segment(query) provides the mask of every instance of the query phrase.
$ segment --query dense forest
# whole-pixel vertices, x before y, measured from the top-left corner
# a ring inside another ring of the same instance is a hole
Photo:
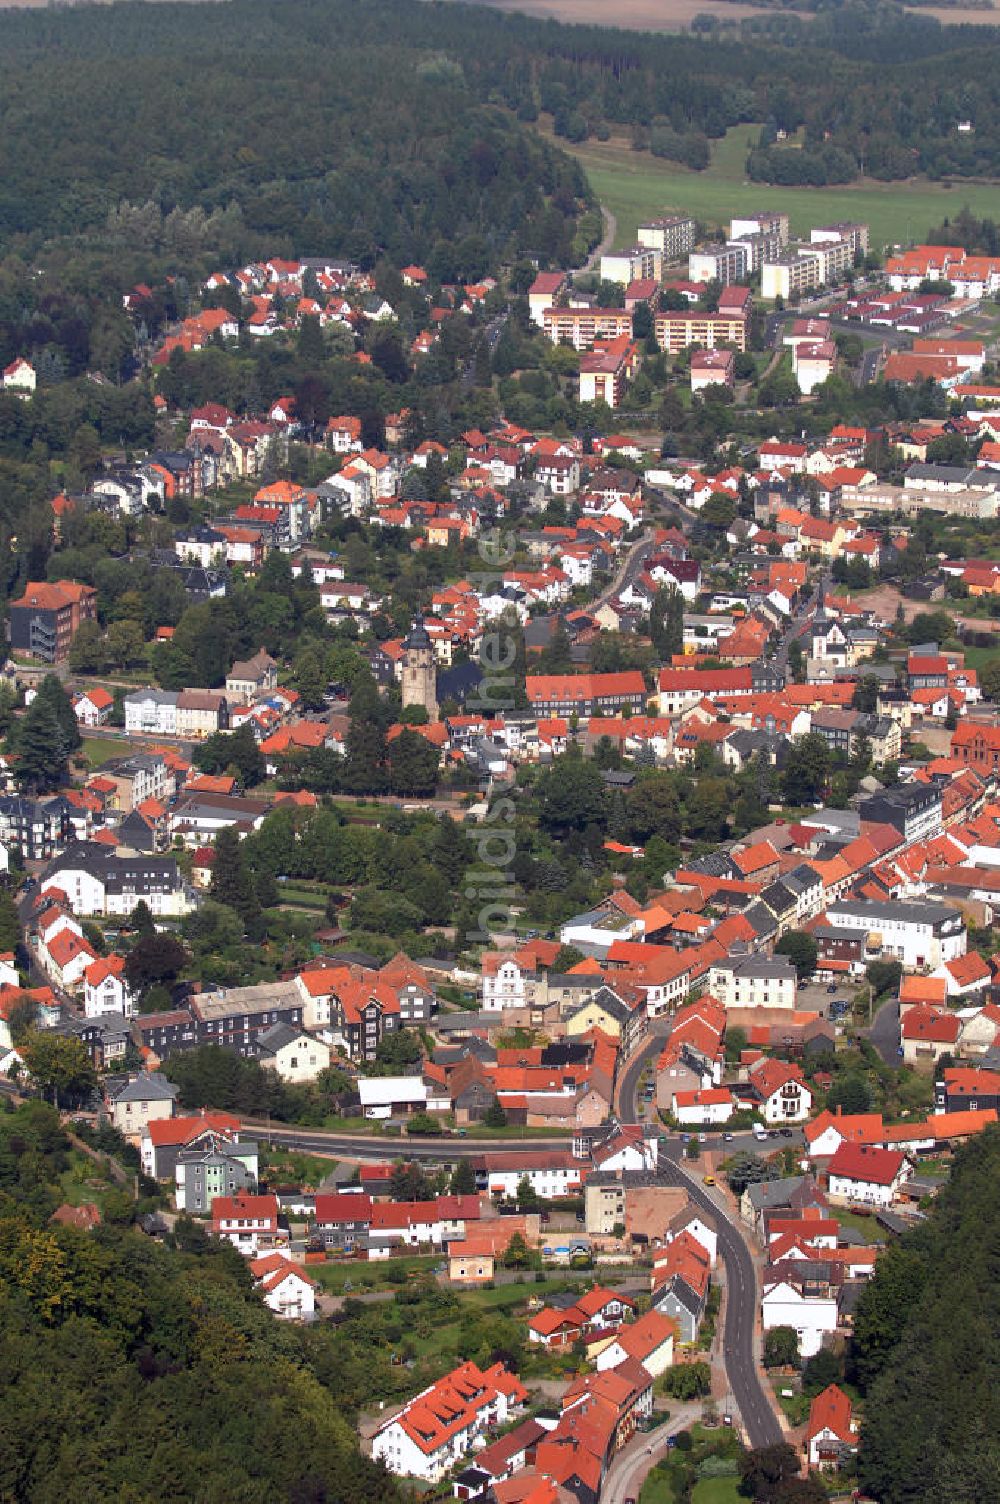
[[[0,1498],[54,1504],[69,1497],[82,1504],[113,1499],[152,1504],[169,1498],[221,1504],[233,1501],[358,1504],[396,1499],[394,1480],[360,1455],[345,1406],[362,1394],[325,1333],[291,1330],[275,1320],[252,1291],[245,1263],[231,1248],[210,1242],[202,1230],[182,1218],[169,1247],[158,1245],[130,1224],[129,1198],[117,1195],[103,1225],[88,1233],[49,1223],[74,1153],[53,1109],[35,1103],[0,1113],[0,1343],[4,1356],[0,1403]]]
[[[0,196],[0,250],[30,257],[52,242],[115,256],[124,274],[159,255],[187,265],[206,255],[232,260],[261,249],[424,260],[440,275],[477,276],[501,255],[527,253],[555,261],[566,259],[583,185],[576,168],[516,125],[548,110],[560,134],[576,138],[612,127],[634,128],[692,165],[704,165],[704,143],[740,121],[765,124],[749,170],[765,181],[834,181],[864,173],[888,180],[914,173],[981,175],[998,170],[1000,142],[990,127],[1000,103],[1000,40],[979,28],[946,28],[879,0],[843,0],[806,18],[777,12],[711,36],[648,36],[593,27],[568,27],[462,6],[406,0],[241,0],[227,5],[138,5],[4,13],[0,20],[5,62],[0,121],[5,170]],[[60,297],[80,289],[78,261],[62,264]],[[802,149],[791,153],[775,136],[801,130]],[[970,120],[973,131],[958,135],[957,121]]]
[[[997,1252],[1000,1247],[1000,1132],[989,1130],[969,1144],[956,1159],[952,1175],[925,1222],[889,1247],[860,1303],[856,1318],[853,1360],[855,1376],[865,1395],[865,1418],[859,1462],[861,1481],[884,1504],[961,1504],[1000,1498],[1000,1288],[997,1277]]]

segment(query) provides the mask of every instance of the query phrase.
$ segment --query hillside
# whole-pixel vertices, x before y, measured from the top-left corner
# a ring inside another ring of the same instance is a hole
[[[106,1209],[106,1223],[90,1233],[51,1225],[48,1219],[60,1200],[70,1146],[53,1110],[36,1103],[0,1116],[0,1343],[4,1356],[4,1382],[0,1389],[0,1497],[52,1504],[71,1498],[83,1504],[115,1499],[151,1504],[170,1498],[210,1504],[272,1504],[277,1501],[387,1504],[397,1496],[392,1480],[358,1453],[355,1437],[331,1391],[323,1386],[306,1360],[303,1335],[280,1325],[252,1293],[244,1262],[228,1245],[209,1244],[201,1229],[191,1227],[181,1240],[191,1251],[159,1246],[129,1224],[130,1207],[125,1197]]]
[[[890,1247],[859,1307],[856,1319],[854,1359],[859,1380],[866,1388],[866,1418],[859,1461],[861,1481],[884,1504],[961,1504],[1000,1497],[1000,1286],[997,1282],[996,1253],[1000,1238],[1000,1133],[991,1129],[968,1145],[956,1159],[951,1177],[924,1225]]]

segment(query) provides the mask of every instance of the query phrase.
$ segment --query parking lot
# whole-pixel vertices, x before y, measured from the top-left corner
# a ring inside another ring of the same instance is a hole
[[[818,1013],[836,1022],[843,1022],[853,1004],[857,984],[844,979],[835,984],[817,983],[804,984],[799,987],[796,1000],[797,1011]],[[841,1011],[838,1005],[848,1005]]]

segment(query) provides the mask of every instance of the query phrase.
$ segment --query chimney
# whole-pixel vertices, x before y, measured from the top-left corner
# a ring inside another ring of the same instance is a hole
[[[836,1108],[836,1115],[839,1119],[842,1115],[843,1110],[841,1104],[838,1104]]]

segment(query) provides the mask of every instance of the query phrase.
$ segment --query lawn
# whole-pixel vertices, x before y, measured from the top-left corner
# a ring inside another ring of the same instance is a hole
[[[290,1150],[276,1144],[261,1151],[261,1171],[271,1185],[289,1184],[297,1186],[317,1185],[335,1170],[337,1161],[323,1156]]]
[[[121,739],[83,736],[81,754],[86,760],[88,767],[92,770],[97,768],[110,759],[122,756],[129,751],[129,743]]]
[[[764,207],[789,213],[792,233],[799,235],[815,225],[841,220],[857,220],[869,224],[873,249],[899,241],[921,241],[929,229],[967,204],[979,216],[995,212],[998,186],[982,182],[950,186],[919,180],[889,184],[871,181],[826,188],[787,188],[753,183],[745,178],[744,165],[748,149],[757,139],[759,127],[749,124],[731,128],[724,139],[712,143],[712,162],[701,174],[643,152],[634,152],[623,137],[572,145],[561,139],[556,144],[579,159],[599,200],[617,219],[616,246],[634,244],[638,222],[670,210],[689,212],[707,223],[722,225],[736,212],[751,212]]]
[[[874,1215],[869,1216],[838,1206],[833,1206],[830,1210],[831,1214],[842,1227],[849,1227],[860,1233],[868,1244],[881,1243],[885,1241],[885,1234],[875,1219]]]
[[[65,1202],[73,1206],[94,1202],[103,1210],[105,1200],[109,1193],[125,1190],[126,1195],[130,1193],[131,1185],[120,1186],[112,1178],[102,1163],[98,1163],[82,1151],[74,1148],[71,1152],[69,1165],[60,1178],[60,1186]]]
[[[640,1493],[639,1504],[675,1504],[676,1497],[669,1475],[656,1466],[647,1476]]]
[[[691,1496],[691,1504],[742,1504],[743,1497],[739,1491],[737,1477],[703,1478],[696,1483]]]

